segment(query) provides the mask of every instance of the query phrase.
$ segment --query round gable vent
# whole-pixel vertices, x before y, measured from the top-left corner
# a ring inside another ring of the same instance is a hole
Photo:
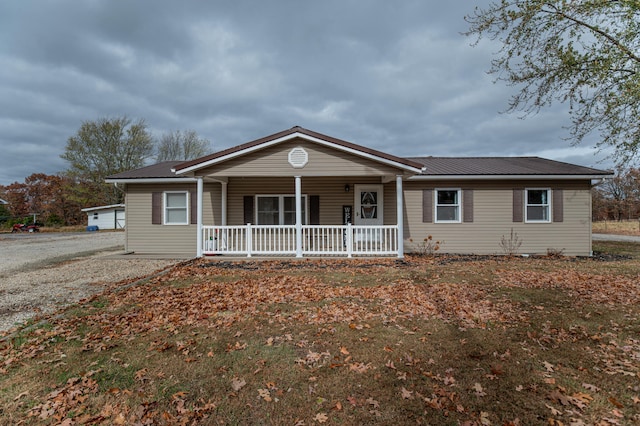
[[[308,162],[308,153],[301,147],[296,147],[289,152],[288,157],[288,161],[291,166],[295,168],[303,168]]]

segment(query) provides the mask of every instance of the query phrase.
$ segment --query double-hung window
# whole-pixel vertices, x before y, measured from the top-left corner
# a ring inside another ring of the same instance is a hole
[[[185,192],[164,192],[164,225],[185,225],[189,224],[188,217],[188,192],[184,191]]]
[[[551,221],[550,208],[550,189],[526,189],[525,200],[525,215],[526,213],[525,222],[541,222],[543,223]]]
[[[461,189],[436,189],[436,203],[435,207],[436,215],[436,222],[447,223],[457,223],[461,221]]]
[[[257,225],[291,225],[295,224],[296,211],[295,210],[295,195],[256,195]],[[306,196],[302,195],[302,224],[306,224]]]

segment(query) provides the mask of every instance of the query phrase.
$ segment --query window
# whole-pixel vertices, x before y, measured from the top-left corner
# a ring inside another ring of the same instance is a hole
[[[188,225],[188,192],[164,192],[164,224],[169,225]]]
[[[460,222],[460,199],[461,191],[458,189],[438,189],[436,192],[436,222],[450,222],[455,223]]]
[[[525,211],[526,213],[525,222],[550,222],[550,189],[527,189],[525,197]]]
[[[94,213],[93,214],[93,219],[96,220],[98,219],[98,213],[96,212]]]
[[[257,195],[257,224],[262,225],[291,225],[295,224],[295,196],[291,195]],[[306,196],[302,195],[302,224],[306,224]]]

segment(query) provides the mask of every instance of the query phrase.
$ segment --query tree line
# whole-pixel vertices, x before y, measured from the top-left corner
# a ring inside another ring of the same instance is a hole
[[[0,185],[0,197],[9,203],[0,207],[0,222],[22,221],[36,213],[39,222],[50,226],[63,225],[75,225],[84,223],[86,214],[80,212],[82,208],[123,203],[124,194],[114,186],[104,182],[105,177],[153,163],[172,160],[187,160],[203,156],[211,152],[211,143],[192,130],[164,132],[159,138],[154,138],[142,118],[136,121],[125,116],[113,118],[102,118],[92,121],[84,121],[74,136],[69,137],[64,151],[61,157],[68,162],[68,168],[54,176],[36,172],[25,178],[24,182],[15,182],[5,186]]]
[[[619,221],[623,220],[640,219],[640,168],[617,169],[615,177],[606,179],[598,185],[594,186],[592,193],[592,220],[596,221],[611,220]]]

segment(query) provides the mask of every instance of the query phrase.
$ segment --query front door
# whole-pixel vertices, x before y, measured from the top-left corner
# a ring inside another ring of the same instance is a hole
[[[383,185],[355,185],[354,190],[355,200],[354,224],[358,225],[377,226],[383,225]]]
[[[354,224],[374,227],[383,225],[383,185],[354,185],[355,207]],[[355,230],[354,235],[354,241],[358,244],[365,244],[368,246],[381,242],[382,234],[381,229],[369,228]]]

